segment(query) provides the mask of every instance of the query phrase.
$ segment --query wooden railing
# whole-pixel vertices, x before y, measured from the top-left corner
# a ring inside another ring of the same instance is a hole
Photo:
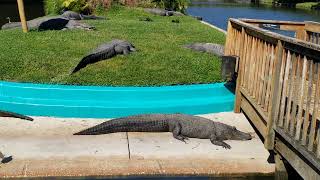
[[[227,39],[225,49],[225,55],[231,55],[239,57],[237,72],[238,73],[236,91],[235,112],[242,110],[255,126],[264,138],[265,147],[270,150],[274,150],[278,152],[305,178],[320,178],[320,164],[320,46],[314,43],[319,43],[319,34],[320,30],[316,23],[303,23],[279,21],[250,20],[246,19],[230,19],[228,23]],[[259,28],[259,24],[272,24],[279,24],[280,29],[294,30],[298,39],[285,36]]]

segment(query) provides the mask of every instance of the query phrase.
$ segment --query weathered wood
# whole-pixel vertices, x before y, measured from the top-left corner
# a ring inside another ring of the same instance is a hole
[[[227,55],[231,55],[230,51],[231,47],[230,47],[233,42],[231,41],[233,40],[232,33],[232,29],[233,29],[230,21],[228,21],[228,26],[227,31],[226,42],[224,50],[224,54]]]
[[[240,51],[240,60],[238,60],[240,64],[239,67],[240,67],[238,71],[238,75],[236,85],[236,97],[234,107],[234,112],[236,113],[240,113],[241,101],[241,94],[240,89],[242,82],[241,83],[242,79],[241,77],[242,75],[244,66],[245,66],[244,62],[245,63],[243,56],[244,58],[244,52]],[[244,28],[242,28],[240,43],[241,41],[241,46],[244,47],[245,45],[245,33]],[[243,59],[241,59],[242,57]]]
[[[315,86],[316,84],[314,103],[312,116],[311,123],[311,127],[309,135],[308,149],[309,151],[313,151],[314,143],[315,140],[316,126],[318,114],[320,90],[319,88],[320,84],[320,77],[319,64],[315,64]]]
[[[250,104],[247,99],[243,97],[241,103],[241,107],[244,113],[248,118],[254,125],[258,130],[260,134],[265,138],[266,126],[263,122],[262,118],[256,111],[255,107]]]
[[[231,80],[235,73],[236,62],[238,58],[237,56],[222,56],[221,59],[221,76],[224,81],[229,81]]]
[[[310,118],[309,113],[311,101],[312,90],[313,82],[313,63],[311,60],[309,63],[309,67],[308,72],[309,70],[308,83],[307,100],[305,112],[304,116],[303,131],[301,144],[304,145],[306,145],[307,141],[307,137],[308,129],[310,123],[309,118]]]
[[[299,99],[299,103],[298,105],[299,107],[297,115],[297,122],[295,139],[298,140],[300,140],[301,126],[303,121],[302,116],[303,108],[303,104],[305,97],[305,85],[307,73],[307,60],[306,56],[304,56],[303,61],[302,78],[300,86],[300,94],[298,95]]]
[[[320,31],[320,23],[311,21],[306,21],[305,24],[305,30],[311,32],[315,32],[319,33]]]
[[[26,19],[24,8],[24,5],[23,0],[17,0],[18,7],[21,23],[23,32],[26,32],[24,33],[28,32],[28,28],[27,24]]]
[[[285,159],[284,161],[283,156],[282,158],[280,154],[276,154],[275,157],[275,180],[287,180],[288,178],[288,173],[286,168],[284,164]]]
[[[291,107],[293,96],[292,98],[293,94],[294,86],[293,88],[294,82],[294,76],[296,68],[296,58],[291,58],[292,64],[292,68],[290,72],[290,79],[288,85],[289,83],[289,92],[287,101],[286,106],[287,104],[285,122],[284,130],[288,132],[289,130],[289,126],[291,119],[290,117],[291,113],[290,114],[292,105]],[[296,56],[292,56],[290,57],[294,57]]]
[[[300,74],[300,67],[301,65],[300,58],[293,54],[293,59],[296,59],[296,65],[293,71],[293,78],[294,80],[292,86],[294,90],[293,95],[292,108],[291,115],[291,119],[290,128],[289,130],[291,137],[292,135],[293,137],[296,124],[296,115],[298,102],[298,98],[296,98],[298,94],[298,86]]]
[[[271,95],[270,100],[271,98],[271,103],[269,103],[269,107],[270,111],[268,113],[267,127],[265,141],[264,145],[266,149],[271,150],[274,148],[274,141],[275,133],[274,135],[275,119],[277,118],[279,106],[280,106],[280,85],[280,75],[282,67],[282,60],[283,46],[280,40],[278,41],[277,50],[277,56],[275,60],[275,70],[272,77],[272,81],[271,83],[272,87],[271,91]]]
[[[261,83],[259,89],[258,104],[261,105],[263,95],[264,89],[263,90],[264,86],[264,82],[265,76],[264,78],[265,73],[265,71],[266,59],[265,61],[266,55],[267,45],[265,41],[263,44],[263,51],[261,55],[262,57],[262,68],[260,78]]]
[[[280,138],[276,138],[275,148],[278,152],[281,148],[279,148],[278,143],[289,144],[284,146],[289,146],[290,150],[295,153],[295,156],[297,159],[293,158],[288,158],[282,154],[287,152],[280,152],[288,161],[293,167],[294,160],[295,161],[296,161],[300,158],[299,156],[303,157],[304,160],[302,161],[306,161],[303,163],[307,163],[308,169],[315,169],[319,174],[320,170],[320,164],[318,159],[310,152],[309,152],[305,146],[303,146],[296,141],[287,134],[284,130],[280,128],[276,128],[275,130],[279,136],[278,137]],[[302,167],[295,167],[295,168],[301,176],[299,169]]]

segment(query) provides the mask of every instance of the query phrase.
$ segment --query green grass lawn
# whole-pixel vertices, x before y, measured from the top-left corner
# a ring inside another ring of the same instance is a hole
[[[316,2],[305,2],[303,3],[297,3],[296,6],[297,9],[310,10],[312,9],[310,8],[318,3]]]
[[[25,34],[18,30],[6,30],[0,31],[0,80],[26,82],[61,84],[92,85],[108,85],[121,86],[130,85],[136,86],[159,85],[202,83],[218,82],[221,80],[220,73],[220,60],[216,57],[210,54],[190,51],[182,47],[185,44],[196,42],[208,42],[224,44],[225,38],[224,34],[209,27],[190,17],[163,17],[150,15],[146,13],[141,9],[118,7],[112,9],[105,13],[109,20],[105,21],[93,20],[85,22],[96,26],[97,30],[93,31],[74,30],[72,31],[53,31],[37,32],[35,31]],[[90,65],[73,75],[69,75],[71,71],[81,59],[85,55],[102,43],[110,41],[115,38],[120,39],[127,40],[135,45],[138,51],[126,56],[121,55],[106,61],[101,61],[95,64]],[[148,16],[152,18],[153,22],[138,21],[140,17],[146,17]],[[172,23],[170,20],[179,18],[180,23]]]

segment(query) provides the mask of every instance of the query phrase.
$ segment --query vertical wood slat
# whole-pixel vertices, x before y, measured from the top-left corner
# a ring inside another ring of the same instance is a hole
[[[289,73],[291,65],[291,54],[289,50],[288,49],[286,60],[286,66],[284,80],[283,84],[283,88],[281,102],[280,110],[279,121],[279,126],[282,127],[283,127],[284,124],[285,106],[287,94],[288,83],[289,77]]]
[[[242,83],[241,81],[241,77],[244,65],[244,63],[242,57],[244,56],[244,52],[241,52],[239,56],[240,56],[240,62],[238,58],[238,63],[239,61],[241,67],[238,71],[238,75],[236,85],[236,96],[234,108],[234,112],[236,113],[240,113],[241,99],[240,84]],[[240,45],[245,46],[245,31],[243,27],[242,28],[241,37],[239,45],[240,48]]]
[[[296,140],[300,140],[301,128],[301,126],[303,121],[302,117],[303,107],[305,96],[305,85],[307,73],[307,58],[308,57],[304,56],[303,61],[302,78],[300,86],[300,94],[298,95],[299,99],[299,107],[297,115],[297,120],[296,133],[295,138]]]
[[[279,120],[280,112],[281,111],[280,108],[282,101],[283,93],[284,81],[285,72],[286,64],[286,52],[284,48],[282,48],[283,50],[281,60],[281,64],[282,62],[281,67],[279,81],[280,87],[279,92],[280,90],[279,94],[280,92],[279,99],[279,106],[276,112],[276,118],[275,116],[276,120],[276,125],[279,125],[280,118]]]
[[[269,68],[267,77],[268,79],[266,93],[265,103],[264,108],[265,106],[265,111],[267,112],[269,111],[268,108],[270,100],[271,89],[272,83],[271,85],[272,80],[272,76],[274,65],[274,49],[273,45],[270,45],[269,58]]]
[[[233,35],[232,30],[233,28],[231,23],[232,22],[228,21],[227,34],[226,39],[226,43],[224,51],[225,56],[226,55],[231,55],[231,51],[230,53],[232,41],[233,40],[232,33]]]
[[[318,87],[319,89],[320,83],[320,79],[319,64],[315,64],[315,92],[314,103],[312,116],[311,123],[311,127],[309,135],[309,139],[308,148],[309,151],[313,151],[314,144],[314,140],[316,131],[316,122],[318,115],[318,111],[319,105],[318,107],[319,101],[319,92],[320,94]]]
[[[294,90],[293,94],[292,107],[291,118],[290,131],[290,135],[293,137],[296,124],[296,114],[297,110],[298,100],[297,96],[298,96],[299,89],[298,85],[300,84],[300,75],[301,59],[299,55],[297,58],[296,56],[296,61],[297,63],[295,72],[293,74],[293,78],[294,80],[292,86]]]
[[[241,59],[243,63],[242,64],[242,70],[240,75],[241,77],[241,87],[245,86],[244,85],[245,77],[246,61],[246,57],[248,46],[248,36],[244,31],[244,50],[242,56],[240,57],[240,61]]]
[[[251,36],[249,36],[249,51],[248,49],[246,58],[247,60],[246,65],[246,69],[245,74],[246,72],[245,80],[246,78],[245,88],[248,88],[249,86],[249,80],[250,74],[249,74],[251,66],[251,57],[250,59],[251,51],[252,51],[254,47],[253,46],[253,37]]]
[[[313,84],[313,63],[311,60],[309,63],[309,67],[308,72],[309,70],[308,81],[308,85],[307,98],[306,107],[304,115],[303,131],[301,144],[304,145],[306,145],[307,141],[307,135],[309,124],[310,123],[309,120],[310,116],[309,115],[311,100]]]
[[[294,52],[292,55],[292,60],[291,58],[292,63],[292,67],[290,75],[290,79],[288,84],[289,86],[289,93],[287,99],[286,106],[287,104],[286,109],[285,125],[284,130],[288,132],[289,130],[289,126],[291,119],[290,117],[291,115],[292,102],[294,87],[295,82],[294,81],[294,77],[296,70],[296,66],[297,62]]]
[[[262,93],[262,98],[261,102],[262,101],[261,105],[264,110],[266,109],[265,104],[267,90],[268,82],[268,75],[270,62],[269,58],[270,46],[269,44],[265,45],[268,46],[265,48],[267,48],[266,50],[265,59],[264,59],[266,64],[265,64],[264,81]]]
[[[260,82],[259,94],[258,99],[258,104],[261,105],[262,99],[262,95],[263,97],[262,92],[263,94],[264,81],[265,67],[266,63],[265,59],[266,55],[265,54],[267,47],[267,45],[265,41],[263,44],[262,60],[262,68],[260,78],[259,82],[260,80],[261,84]]]
[[[262,41],[258,39],[257,47],[256,62],[256,68],[254,78],[254,85],[253,92],[253,96],[257,101],[258,95],[258,89],[257,91],[260,81],[259,83],[259,79],[258,81],[260,67],[261,57],[260,55],[262,50],[261,51],[262,46],[261,48]]]
[[[283,48],[282,41],[278,40],[276,53],[277,52],[276,58],[271,58],[272,63],[272,65],[274,60],[275,62],[275,69],[273,75],[272,73],[271,92],[270,96],[271,101],[269,104],[269,108],[270,110],[268,114],[267,127],[265,140],[265,144],[264,144],[266,149],[271,150],[274,148],[274,142],[275,134],[274,132],[275,120],[278,114],[278,110],[280,105],[280,100],[279,102],[280,96],[280,76],[282,67],[282,58]]]
[[[250,96],[252,96],[252,84],[254,71],[255,61],[255,55],[256,49],[255,51],[256,45],[256,39],[257,38],[253,37],[252,46],[250,60],[249,76],[248,81],[249,79],[248,88]]]

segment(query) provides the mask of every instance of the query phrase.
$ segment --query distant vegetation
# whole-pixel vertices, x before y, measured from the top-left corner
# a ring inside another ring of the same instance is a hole
[[[100,11],[105,9],[109,9],[112,5],[119,4],[127,6],[146,7],[156,7],[169,9],[177,11],[184,12],[188,6],[189,0],[44,0],[46,14],[57,14],[61,13],[62,10],[70,10],[87,14],[90,13],[97,11]]]

